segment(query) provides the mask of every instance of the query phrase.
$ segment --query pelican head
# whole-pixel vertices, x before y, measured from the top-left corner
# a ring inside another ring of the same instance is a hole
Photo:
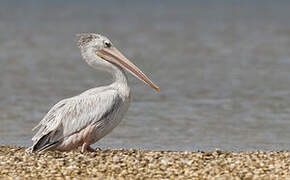
[[[112,67],[112,65],[116,65],[126,70],[143,82],[158,91],[161,89],[151,81],[142,71],[129,60],[116,48],[114,46],[110,40],[106,37],[98,34],[90,33],[84,33],[82,34],[78,34],[77,36],[79,37],[78,46],[80,47],[81,51],[87,62],[90,65],[97,68],[104,69]]]

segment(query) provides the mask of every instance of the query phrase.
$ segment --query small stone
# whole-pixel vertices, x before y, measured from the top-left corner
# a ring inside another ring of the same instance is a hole
[[[115,155],[112,160],[114,161],[112,162],[119,162],[120,160],[120,158],[119,157]]]
[[[168,159],[162,159],[161,162],[162,164],[167,165],[168,163]]]

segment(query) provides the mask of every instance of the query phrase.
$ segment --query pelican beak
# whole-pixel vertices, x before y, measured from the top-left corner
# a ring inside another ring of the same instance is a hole
[[[144,73],[129,60],[116,48],[112,46],[113,47],[107,48],[103,48],[102,50],[98,50],[96,53],[99,57],[114,64],[116,64],[125,69],[140,80],[154,89],[158,91],[160,91],[160,88],[151,81]]]

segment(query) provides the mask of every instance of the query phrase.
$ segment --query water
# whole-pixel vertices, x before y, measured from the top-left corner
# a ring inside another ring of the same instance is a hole
[[[112,148],[131,148],[189,150],[204,150],[216,148],[230,150],[277,150],[290,148],[290,10],[290,3],[285,1],[221,1],[217,2],[207,1],[183,1],[179,3],[172,1],[151,1],[147,2],[113,1],[98,3],[91,1],[66,3],[62,1],[28,1],[24,2],[10,1],[1,1],[0,9],[0,144],[30,145],[32,134],[31,130],[54,104],[62,99],[76,95],[87,89],[110,82],[109,75],[91,68],[82,60],[76,44],[75,34],[81,32],[99,32],[108,36],[119,49],[161,87],[161,92],[156,92],[130,76],[130,84],[133,94],[132,103],[126,116],[119,126],[110,134],[97,143],[96,146]]]

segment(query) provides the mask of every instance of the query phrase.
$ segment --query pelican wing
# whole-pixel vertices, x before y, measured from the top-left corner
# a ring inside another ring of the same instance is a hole
[[[116,90],[111,89],[94,95],[88,96],[78,96],[61,101],[53,107],[39,124],[36,128],[40,127],[39,131],[36,134],[32,139],[34,143],[30,150],[34,151],[41,150],[49,145],[56,144],[64,138],[74,134],[78,132],[92,124],[98,123],[100,124],[105,121],[107,117],[110,113],[114,111],[122,101]]]

